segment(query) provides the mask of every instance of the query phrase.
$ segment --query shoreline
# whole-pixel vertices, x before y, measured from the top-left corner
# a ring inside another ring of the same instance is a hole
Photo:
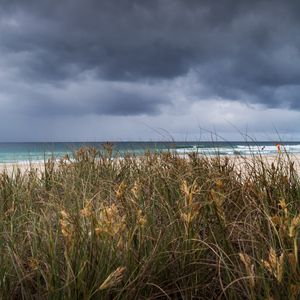
[[[227,157],[231,160],[233,160],[239,164],[237,165],[243,168],[243,163],[250,163],[254,159],[259,159],[268,164],[274,163],[279,159],[285,160],[289,159],[295,163],[294,165],[296,170],[300,175],[300,153],[282,153],[281,155],[275,154],[260,154],[238,155],[220,155],[220,157]],[[30,170],[34,169],[40,172],[43,172],[45,161],[20,161],[18,162],[0,162],[0,173],[3,173],[5,171],[9,174],[11,174],[18,169],[20,169],[21,173],[25,173]],[[183,158],[187,158],[189,153],[185,154],[177,154]],[[217,156],[215,155],[206,155],[202,155],[207,158],[212,158]]]

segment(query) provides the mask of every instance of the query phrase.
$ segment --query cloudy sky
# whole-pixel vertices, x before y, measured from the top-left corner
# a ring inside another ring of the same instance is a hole
[[[279,134],[282,138],[300,141],[300,2],[296,0],[276,1],[223,0],[219,1],[201,0],[0,0],[0,141],[18,141],[157,140],[173,138],[181,140],[202,139],[210,138],[210,131],[228,139],[243,139],[246,132],[255,139],[270,140]]]

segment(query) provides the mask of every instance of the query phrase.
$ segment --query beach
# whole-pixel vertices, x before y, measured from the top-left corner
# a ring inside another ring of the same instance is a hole
[[[20,170],[22,174],[23,174],[31,170],[35,169],[41,172],[44,170],[44,163],[42,162],[21,162],[19,162],[14,163],[0,163],[0,173],[4,172],[4,171],[8,173],[8,174],[12,174],[16,172],[18,170]]]
[[[227,157],[234,162],[237,169],[244,171],[245,165],[251,163],[253,160],[253,158],[261,160],[267,164],[267,165],[271,165],[272,163],[276,164],[280,157],[280,162],[289,160],[294,163],[295,170],[300,174],[300,154],[296,153],[287,155],[282,153],[280,156],[278,154],[274,155],[245,155],[243,156],[237,155],[221,156],[223,157]],[[5,170],[8,174],[12,174],[19,169],[21,173],[25,173],[31,170],[37,170],[38,172],[42,172],[45,170],[44,161],[27,162],[21,161],[23,162],[5,163],[0,163],[0,174]],[[178,154],[181,158],[182,157],[188,158],[188,155]],[[213,155],[205,157],[212,157],[210,158],[216,157]],[[201,154],[198,155],[201,156]]]

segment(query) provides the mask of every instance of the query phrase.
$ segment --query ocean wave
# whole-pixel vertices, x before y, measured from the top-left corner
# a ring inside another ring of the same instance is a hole
[[[231,147],[220,147],[216,146],[208,147],[203,147],[199,146],[190,146],[183,148],[175,148],[170,150],[179,154],[195,153],[210,155],[214,155],[218,154],[223,155],[259,155],[257,154],[266,155],[272,155],[278,153],[278,145],[235,145]],[[300,143],[295,145],[280,145],[280,151],[292,154],[300,153]]]
[[[150,143],[146,144],[125,142],[116,144],[116,147],[113,152],[113,156],[124,157],[127,153],[137,155],[137,156],[144,155],[146,151],[155,152],[162,152],[169,151],[173,153],[177,153],[181,155],[185,155],[191,153],[197,153],[205,155],[226,155],[230,156],[235,155],[273,155],[278,153],[277,143],[263,142],[254,143],[232,142],[225,143],[195,142],[162,143]],[[58,159],[67,154],[72,158],[72,152],[68,144],[61,144],[57,143],[56,149],[50,144],[47,149],[43,148],[45,145],[34,144],[30,145],[17,144],[12,146],[0,145],[0,163],[35,162],[42,162],[46,161],[50,158]],[[285,145],[283,142],[280,146],[281,151],[291,154],[295,154],[300,153],[300,143],[292,142],[287,142]],[[82,143],[75,148],[73,150],[79,149],[82,145]],[[102,151],[101,144],[99,144],[97,149]]]

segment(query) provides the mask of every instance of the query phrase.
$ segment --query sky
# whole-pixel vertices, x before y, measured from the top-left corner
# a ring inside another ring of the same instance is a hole
[[[279,137],[291,141],[300,140],[300,2],[291,0],[253,1],[243,0],[80,0],[0,0],[0,141],[78,141],[177,140],[207,140],[211,139],[240,140],[247,138],[258,140],[272,140]]]

